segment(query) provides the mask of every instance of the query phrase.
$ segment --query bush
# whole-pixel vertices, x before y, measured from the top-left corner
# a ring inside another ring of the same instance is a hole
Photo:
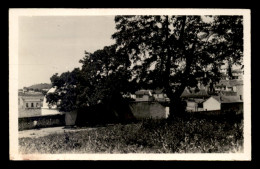
[[[55,134],[39,138],[19,138],[20,148],[21,153],[212,153],[210,152],[219,153],[243,151],[243,122],[235,122],[231,123],[228,121],[192,118],[188,119],[177,118],[174,121],[146,119],[135,123],[125,125],[117,124],[112,126],[97,128],[93,130],[89,130],[60,134]]]

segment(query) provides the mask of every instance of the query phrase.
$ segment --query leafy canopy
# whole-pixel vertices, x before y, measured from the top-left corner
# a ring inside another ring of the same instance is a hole
[[[199,80],[206,84],[210,82],[218,81],[220,76],[220,67],[225,59],[233,63],[241,64],[243,53],[243,28],[241,16],[182,16],[150,16],[116,16],[115,19],[117,32],[112,35],[116,42],[119,48],[125,50],[130,57],[133,64],[132,71],[133,80],[139,83],[141,87],[152,88],[164,88],[168,96],[172,100],[178,99],[185,87],[191,86],[192,87],[196,86]]]
[[[98,50],[93,53],[85,52],[85,57],[79,61],[82,65],[81,69],[77,68],[70,72],[65,72],[60,75],[56,74],[51,77],[52,86],[56,87],[56,91],[53,93],[49,93],[47,97],[47,101],[51,104],[58,104],[59,110],[67,112],[82,109],[99,104],[104,104],[111,100],[115,100],[114,97],[120,97],[122,93],[127,93],[130,87],[127,87],[131,84],[129,82],[130,74],[129,67],[130,63],[127,55],[126,55],[120,50],[116,51],[116,45],[111,45],[113,46],[108,46],[101,50]],[[115,102],[110,104],[116,104]]]

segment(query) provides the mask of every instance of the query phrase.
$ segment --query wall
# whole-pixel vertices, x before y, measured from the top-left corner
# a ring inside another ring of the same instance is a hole
[[[187,101],[187,105],[186,110],[189,111],[195,111],[196,106],[197,108],[197,103],[196,103],[193,101]]]
[[[63,114],[63,113],[58,111],[58,109],[53,109],[45,108],[41,108],[42,114],[43,115],[52,115],[59,114]]]
[[[19,119],[21,117],[26,117],[41,116],[42,114],[42,112],[40,108],[19,108],[18,111],[18,115]]]
[[[204,102],[203,103],[203,108],[206,112],[207,109],[207,111],[216,110],[220,110],[221,106],[220,108],[220,103],[215,99],[211,97],[209,99]]]
[[[37,127],[41,128],[46,127],[63,126],[65,125],[65,115],[47,115],[49,116],[45,116],[27,117],[19,118],[18,122],[19,126],[19,130],[34,129],[35,127],[33,123],[35,121],[37,121]]]
[[[148,118],[167,118],[169,114],[169,107],[164,106],[157,102],[133,102],[131,103],[130,104],[130,108],[135,118],[139,119]]]
[[[230,113],[241,114],[243,113],[243,103],[222,103],[221,106],[221,110],[226,113]]]
[[[146,95],[144,95],[140,98],[136,97],[136,101],[152,101],[152,96]]]
[[[19,108],[27,108],[26,105],[26,103],[28,103],[28,107],[31,108],[31,103],[35,104],[34,105],[34,109],[36,107],[36,103],[38,103],[39,107],[43,107],[42,106],[43,99],[44,97],[40,95],[41,96],[37,95],[25,95],[23,96],[18,96],[18,104]]]

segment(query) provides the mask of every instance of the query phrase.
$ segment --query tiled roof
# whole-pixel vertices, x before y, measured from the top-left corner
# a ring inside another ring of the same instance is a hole
[[[191,102],[200,103],[204,102],[206,100],[204,99],[195,99],[189,100],[188,98],[189,103],[191,100]]]
[[[239,79],[234,79],[232,80],[220,80],[218,84],[215,85],[218,86],[224,86],[231,87],[239,85],[243,85],[243,80]]]
[[[219,92],[220,95],[231,96],[237,96],[237,92],[231,91],[223,91],[225,90]]]
[[[150,90],[139,90],[134,93],[137,95],[151,95],[152,91]]]
[[[235,69],[237,70],[232,70],[232,73],[243,73],[243,71],[239,69]]]
[[[237,96],[212,96],[212,97],[221,103],[242,103],[243,101],[244,100],[239,100],[241,99]]]
[[[155,94],[162,94],[163,93],[163,89],[157,89],[152,92]]]
[[[196,92],[195,89],[188,90],[187,87],[183,92],[181,96],[182,97],[205,97],[209,96],[206,91],[205,89],[202,89]]]

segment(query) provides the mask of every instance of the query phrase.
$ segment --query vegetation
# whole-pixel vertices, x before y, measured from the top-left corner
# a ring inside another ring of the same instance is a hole
[[[140,16],[115,16],[116,31],[112,36],[116,41],[116,44],[105,47],[92,53],[85,52],[85,56],[80,62],[83,67],[74,69],[72,72],[65,72],[60,75],[56,74],[51,77],[52,85],[57,87],[57,91],[46,98],[49,103],[57,104],[59,101],[59,107],[61,111],[77,111],[101,104],[109,110],[114,111],[114,105],[119,105],[123,100],[122,95],[132,92],[139,88],[155,89],[156,88],[163,88],[170,99],[170,118],[175,114],[184,112],[180,97],[186,87],[196,87],[199,80],[206,84],[212,84],[219,80],[220,74],[220,67],[225,60],[230,64],[242,64],[243,48],[243,18],[239,16]],[[116,98],[117,102],[110,102]]]
[[[127,104],[127,99],[122,98],[122,94],[126,94],[131,90],[135,90],[130,86],[134,86],[129,81],[130,77],[130,72],[127,68],[131,65],[127,55],[124,55],[124,52],[120,51],[116,51],[116,45],[111,46],[108,46],[101,50],[98,50],[93,53],[86,52],[84,58],[79,61],[82,65],[81,69],[77,68],[70,72],[65,72],[60,75],[54,74],[51,78],[52,85],[56,87],[55,92],[47,95],[47,101],[51,104],[56,104],[60,111],[66,112],[77,111],[79,114],[77,122],[81,121],[83,116],[87,120],[91,119],[91,121],[100,120],[103,116],[109,122],[112,118],[116,119],[123,119],[123,112],[129,113],[129,108]],[[86,113],[87,111],[88,115],[82,115],[79,113]]]
[[[182,106],[180,97],[186,87],[196,87],[199,79],[205,85],[212,84],[219,80],[220,76],[220,67],[224,60],[231,64],[241,64],[243,53],[243,18],[240,16],[166,16],[150,16],[116,16],[115,19],[117,31],[111,36],[115,39],[119,49],[126,51],[134,66],[132,72],[135,81],[139,84],[140,88],[147,88],[152,89],[160,87],[164,89],[171,102],[170,113],[170,118],[175,114],[184,112],[184,107]]]
[[[20,152],[23,153],[101,153],[214,153],[239,152],[243,151],[243,122],[232,122],[221,119],[217,120],[190,117],[188,118],[178,118],[173,121],[165,120],[155,120],[149,119],[127,125],[117,124],[110,126],[97,128],[92,130],[88,130],[72,132],[64,132],[64,134],[54,134],[38,138],[19,138]]]
[[[25,87],[29,89],[41,91],[43,89],[49,89],[53,86],[51,84],[45,83],[41,83],[39,84],[35,84],[28,87]]]

